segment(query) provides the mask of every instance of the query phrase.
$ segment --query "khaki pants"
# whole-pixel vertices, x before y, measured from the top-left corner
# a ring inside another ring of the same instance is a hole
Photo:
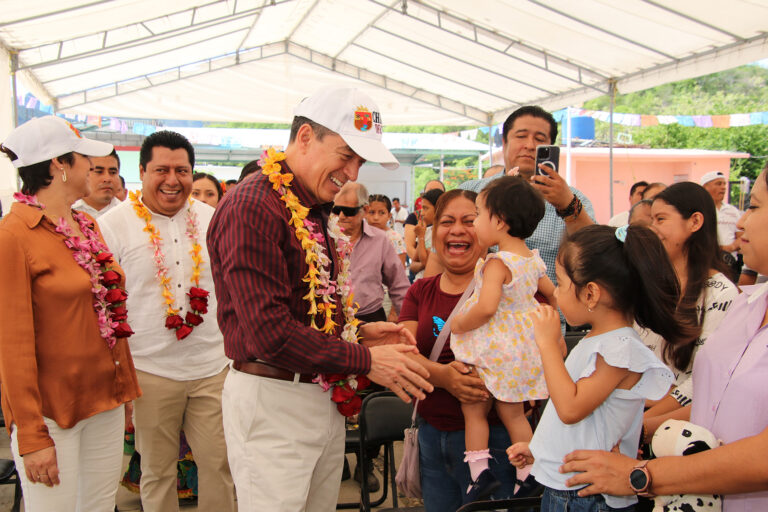
[[[330,398],[317,384],[284,381],[251,375],[232,369],[226,379],[223,395],[224,426],[230,463],[237,493],[238,505],[243,512],[330,512],[335,510],[339,491],[344,453],[345,421]]]
[[[222,372],[211,377],[188,381],[178,381],[161,377],[137,370],[138,381],[144,395],[134,401],[134,423],[136,430],[136,447],[141,457],[141,475],[140,486],[142,506],[145,512],[178,512],[177,481],[177,466],[180,430],[183,428],[198,468],[198,511],[203,512],[234,512],[236,508],[234,501],[234,488],[229,468],[224,437],[221,410],[221,396],[223,384],[228,371],[226,367]]]

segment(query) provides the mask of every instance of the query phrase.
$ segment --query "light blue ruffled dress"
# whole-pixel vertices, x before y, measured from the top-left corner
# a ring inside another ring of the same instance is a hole
[[[597,354],[601,355],[607,364],[642,374],[641,378],[632,389],[615,389],[601,405],[585,418],[576,424],[568,425],[561,421],[551,400],[546,407],[530,445],[535,461],[531,472],[542,485],[559,490],[575,490],[579,487],[569,488],[564,484],[574,473],[561,474],[558,470],[566,454],[578,449],[610,450],[619,442],[621,453],[636,459],[642,424],[645,399],[657,400],[663,398],[674,381],[674,375],[642,342],[637,333],[630,326],[599,335],[585,337],[572,350],[565,362],[568,373],[574,381],[590,376],[595,371]],[[620,508],[629,506],[637,502],[636,496],[621,496],[603,495],[609,507]]]

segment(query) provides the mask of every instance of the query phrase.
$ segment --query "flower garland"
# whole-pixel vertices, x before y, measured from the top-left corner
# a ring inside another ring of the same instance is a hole
[[[97,314],[100,334],[110,348],[113,348],[118,338],[128,338],[134,333],[127,322],[127,310],[124,304],[128,294],[119,285],[122,276],[108,265],[113,262],[112,255],[93,229],[93,225],[82,213],[73,211],[73,217],[85,239],[78,237],[64,219],[60,218],[54,230],[66,237],[64,244],[73,251],[73,257],[78,265],[88,273],[91,284],[91,291],[96,299],[93,306]],[[46,207],[40,203],[36,197],[17,192],[13,196],[16,201],[42,210]]]
[[[189,199],[189,206],[186,212],[186,234],[192,245],[191,255],[193,264],[191,282],[195,284],[188,291],[190,309],[184,317],[180,316],[180,309],[174,308],[176,301],[171,285],[171,279],[162,248],[162,239],[157,229],[151,222],[152,214],[141,200],[141,191],[128,193],[136,215],[145,222],[144,232],[149,233],[150,245],[153,251],[153,258],[156,269],[156,276],[162,287],[162,294],[166,308],[166,314],[165,328],[175,331],[177,340],[182,340],[191,334],[195,327],[201,324],[204,320],[202,316],[208,312],[208,298],[209,292],[199,286],[203,260],[201,254],[202,248],[199,242],[199,226],[197,215],[191,208],[192,198]]]
[[[279,162],[285,159],[285,154],[270,148],[261,155],[262,174],[266,175],[290,213],[289,224],[294,227],[296,237],[305,253],[305,259],[308,269],[302,281],[307,283],[308,292],[303,298],[309,305],[310,327],[327,334],[332,334],[337,326],[333,319],[337,305],[334,296],[338,295],[345,321],[340,337],[347,342],[356,343],[359,322],[355,317],[357,306],[354,302],[350,284],[350,257],[352,246],[348,236],[344,234],[335,216],[329,219],[327,232],[335,243],[340,264],[337,280],[332,280],[330,272],[331,260],[325,250],[325,238],[319,225],[308,219],[309,210],[289,188],[294,176],[283,172]],[[314,380],[326,391],[333,388],[331,399],[335,402],[340,413],[346,416],[353,416],[359,412],[362,401],[358,393],[371,383],[364,375],[318,374]]]

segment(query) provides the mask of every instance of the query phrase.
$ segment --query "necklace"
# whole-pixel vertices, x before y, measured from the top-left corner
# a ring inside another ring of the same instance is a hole
[[[100,334],[110,348],[114,347],[118,338],[127,338],[134,334],[127,322],[127,310],[124,304],[128,294],[120,287],[121,275],[109,266],[113,261],[112,255],[96,233],[91,222],[82,213],[73,211],[73,218],[77,222],[84,239],[78,237],[64,219],[60,218],[54,230],[65,236],[64,244],[73,252],[73,257],[77,264],[88,273],[91,286],[91,291],[95,299],[93,306],[96,312]],[[19,202],[42,210],[46,207],[40,203],[36,197],[17,192],[12,196]]]
[[[309,268],[301,281],[307,283],[308,293],[302,297],[309,305],[310,327],[328,334],[333,334],[337,326],[333,319],[337,306],[337,296],[345,321],[340,334],[342,341],[357,343],[359,322],[355,317],[357,307],[351,291],[349,269],[352,246],[348,236],[344,234],[335,215],[328,220],[327,233],[335,243],[340,265],[336,281],[331,279],[331,259],[325,251],[325,237],[320,226],[307,218],[310,211],[289,188],[295,175],[282,172],[281,161],[285,160],[285,154],[270,148],[261,155],[262,174],[266,175],[290,214],[289,223],[294,229],[295,235],[305,253],[305,260]],[[317,374],[314,380],[326,391],[332,388],[331,399],[337,403],[338,410],[345,416],[351,416],[360,411],[361,399],[358,393],[370,383],[365,375]]]
[[[203,262],[201,254],[202,248],[199,242],[199,225],[196,213],[191,209],[192,201],[190,197],[185,216],[186,222],[186,235],[192,246],[190,253],[193,264],[191,281],[195,286],[190,286],[188,294],[190,309],[183,318],[180,314],[180,308],[175,308],[176,300],[171,284],[171,279],[162,248],[162,239],[157,228],[152,223],[152,214],[141,200],[141,191],[128,193],[136,215],[145,222],[144,232],[149,233],[150,245],[153,251],[153,258],[156,269],[156,277],[160,283],[166,309],[165,328],[175,331],[177,340],[182,340],[191,334],[195,327],[201,324],[204,320],[202,315],[207,313],[208,298],[209,292],[199,286]]]

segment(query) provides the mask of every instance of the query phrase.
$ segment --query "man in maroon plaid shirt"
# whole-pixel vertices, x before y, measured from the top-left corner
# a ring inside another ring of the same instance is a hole
[[[409,356],[418,353],[411,333],[392,323],[378,322],[360,325],[361,344],[343,341],[340,336],[344,320],[337,293],[334,321],[339,325],[331,335],[310,327],[308,285],[302,280],[307,272],[306,253],[289,222],[291,214],[266,175],[258,173],[248,177],[224,197],[209,227],[208,244],[219,307],[218,318],[225,340],[226,355],[234,361],[223,391],[223,419],[228,453],[240,510],[299,511],[335,511],[344,453],[345,421],[327,392],[311,380],[316,373],[367,375],[373,381],[388,387],[406,401],[432,390],[427,371]],[[397,161],[381,142],[381,121],[378,109],[369,97],[355,89],[325,89],[304,100],[296,109],[281,174],[294,175],[287,187],[309,211],[306,220],[315,223],[330,263],[327,267],[334,281],[341,265],[327,227],[330,203],[346,181],[356,180],[360,166],[368,160],[396,169]]]

